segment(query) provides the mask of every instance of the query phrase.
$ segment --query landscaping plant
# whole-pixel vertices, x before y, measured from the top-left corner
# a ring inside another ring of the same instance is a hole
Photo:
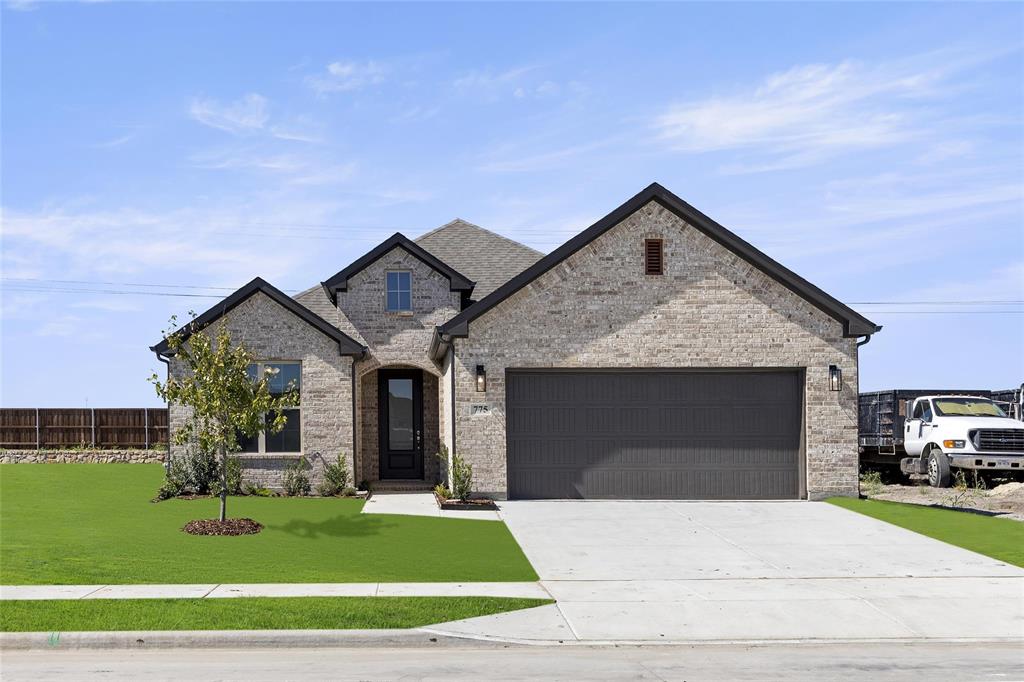
[[[232,345],[230,334],[224,325],[219,325],[214,339],[198,326],[194,314],[193,319],[185,328],[164,332],[170,354],[184,371],[170,374],[165,383],[154,373],[150,378],[158,395],[169,404],[176,404],[190,408],[190,415],[185,424],[174,433],[175,444],[195,443],[200,451],[216,453],[220,466],[220,522],[226,521],[226,500],[229,489],[228,480],[229,454],[238,451],[238,434],[252,437],[263,431],[278,433],[284,428],[286,421],[283,410],[296,404],[298,399],[294,390],[277,397],[270,394],[269,381],[273,370],[268,368],[265,375],[253,378],[248,372],[255,359],[242,345]],[[190,331],[191,335],[185,338],[184,330]],[[172,328],[177,321],[172,317]]]
[[[451,494],[462,502],[468,500],[472,492],[472,465],[467,462],[456,453],[450,453],[443,442],[437,455],[448,473]]]
[[[335,462],[325,462],[325,466],[323,474],[323,482],[317,486],[317,493],[325,497],[343,495],[350,488],[349,483],[349,473],[344,453],[340,453]]]
[[[309,495],[311,488],[311,484],[310,479],[307,473],[307,463],[304,457],[301,457],[286,467],[283,477],[283,488],[288,496],[296,497]]]

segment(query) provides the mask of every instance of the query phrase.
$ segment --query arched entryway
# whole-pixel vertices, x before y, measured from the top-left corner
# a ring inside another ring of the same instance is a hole
[[[359,426],[359,448],[356,467],[358,480],[368,482],[377,489],[392,487],[408,487],[416,482],[422,485],[412,487],[429,488],[439,481],[440,466],[437,456],[439,448],[439,383],[437,375],[411,365],[388,365],[375,368],[360,374],[358,396]]]

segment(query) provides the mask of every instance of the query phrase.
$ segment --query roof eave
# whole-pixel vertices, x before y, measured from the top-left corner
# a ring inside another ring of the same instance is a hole
[[[338,342],[340,355],[361,359],[369,349],[333,325],[286,294],[258,276],[175,332],[182,335],[184,339],[205,328],[257,293],[262,293],[325,335]],[[149,348],[159,356],[172,356],[167,338]]]
[[[653,183],[604,217],[557,248],[532,266],[454,317],[439,328],[442,333],[458,336],[467,336],[469,323],[566,259],[650,202],[654,201],[703,233],[761,270],[841,323],[846,337],[857,337],[878,332],[880,327],[768,256],[718,223],[691,206],[658,183]]]
[[[402,234],[396,233],[387,239],[325,281],[320,283],[333,303],[337,304],[337,291],[347,291],[349,278],[368,267],[392,250],[399,247],[431,268],[449,279],[450,291],[469,292],[473,290],[475,283]]]

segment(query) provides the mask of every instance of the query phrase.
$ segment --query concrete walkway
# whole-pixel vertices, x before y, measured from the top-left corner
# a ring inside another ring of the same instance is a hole
[[[551,599],[550,594],[537,582],[467,582],[463,583],[368,583],[282,584],[237,584],[119,585],[0,586],[0,600],[154,599],[181,598],[288,597],[493,597]]]
[[[427,492],[406,493],[394,492],[373,493],[373,495],[363,508],[362,513],[373,514],[389,514],[484,520],[499,520],[498,512],[491,510],[472,510],[468,511],[454,510],[440,510],[434,498],[433,493]]]

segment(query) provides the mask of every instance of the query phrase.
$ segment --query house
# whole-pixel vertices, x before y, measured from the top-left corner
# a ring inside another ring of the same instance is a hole
[[[196,325],[222,324],[265,364],[278,366],[278,387],[296,380],[301,398],[284,431],[245,442],[241,456],[248,477],[275,486],[284,466],[303,453],[318,473],[319,461],[344,453],[357,480],[380,486],[428,487],[442,478],[436,453],[442,443],[472,464],[476,490],[496,498],[812,499],[858,492],[857,409],[858,348],[881,328],[761,252],[655,183],[547,255],[458,219],[414,240],[398,233],[318,285],[292,297],[257,278],[198,317]],[[182,407],[169,406],[172,431],[187,417]],[[152,348],[166,359],[166,341]],[[170,356],[169,372],[182,371]]]

